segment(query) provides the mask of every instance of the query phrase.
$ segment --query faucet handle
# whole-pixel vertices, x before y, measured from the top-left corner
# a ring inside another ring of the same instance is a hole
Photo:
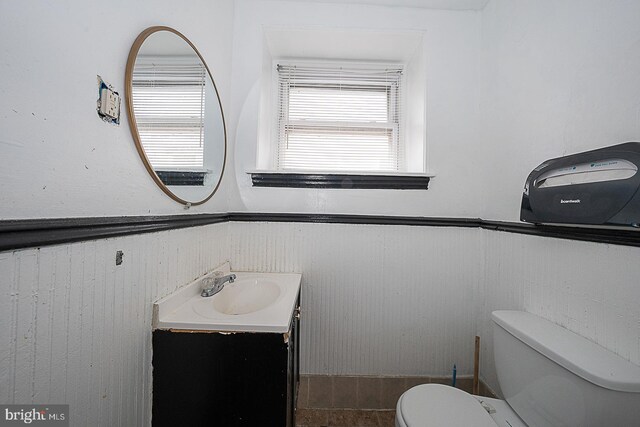
[[[206,288],[214,283],[215,279],[221,277],[224,273],[220,271],[215,271],[203,279],[201,285],[202,289]]]

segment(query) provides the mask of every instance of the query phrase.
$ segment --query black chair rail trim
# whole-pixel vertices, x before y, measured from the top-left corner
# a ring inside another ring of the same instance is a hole
[[[100,217],[45,219],[7,220],[0,221],[0,251],[4,251],[123,236],[134,234],[155,232],[227,222],[284,222],[415,226],[480,228],[489,230],[546,237],[640,247],[640,231],[634,230],[540,225],[484,220],[477,218],[460,218],[327,214],[259,213],[221,213],[219,214],[198,214],[155,216]]]

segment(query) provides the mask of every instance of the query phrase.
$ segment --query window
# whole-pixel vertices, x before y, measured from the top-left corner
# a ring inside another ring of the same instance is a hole
[[[320,188],[347,189],[427,189],[432,174],[427,172],[426,79],[426,49],[424,33],[417,31],[382,31],[304,28],[296,29],[271,28],[264,31],[261,79],[258,92],[252,92],[245,105],[252,106],[259,95],[258,114],[242,114],[237,128],[249,133],[257,123],[256,156],[255,169],[247,171],[254,187]]]
[[[403,69],[399,66],[364,65],[358,66],[317,66],[277,64],[278,92],[276,169],[280,171],[379,172],[399,172],[405,170],[403,146],[402,115],[402,83]]]
[[[135,71],[132,82],[132,95],[135,105],[136,120],[140,137],[144,142],[145,152],[151,164],[163,180],[176,180],[175,172],[196,172],[201,182],[204,172],[204,129],[205,91],[207,72],[205,66],[201,61],[188,58],[139,56],[135,65]],[[191,180],[194,174],[189,174],[186,184],[199,184]]]

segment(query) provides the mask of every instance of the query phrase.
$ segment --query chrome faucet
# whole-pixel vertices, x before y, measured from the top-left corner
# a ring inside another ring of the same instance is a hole
[[[236,278],[236,274],[229,274],[229,275],[214,277],[204,278],[204,285],[201,294],[202,297],[209,297],[214,295],[221,291],[224,287],[226,282],[233,283]]]

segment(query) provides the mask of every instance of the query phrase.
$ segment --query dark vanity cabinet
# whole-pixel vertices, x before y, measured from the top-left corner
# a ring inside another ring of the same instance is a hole
[[[299,379],[299,326],[300,310],[297,304],[287,333],[218,332],[173,330],[154,330],[153,335],[153,394],[152,423],[153,427],[170,426],[209,426],[294,427],[296,402]]]

